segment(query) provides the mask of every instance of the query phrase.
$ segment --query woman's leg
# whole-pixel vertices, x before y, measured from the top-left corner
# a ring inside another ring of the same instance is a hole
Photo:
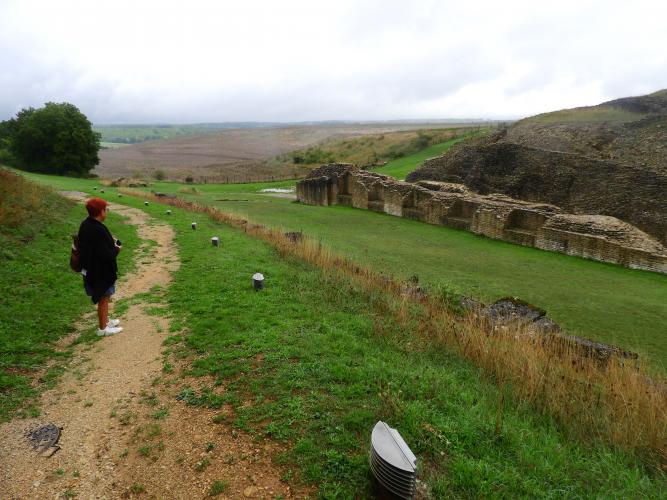
[[[99,329],[105,329],[107,325],[108,321],[109,296],[103,296],[98,302],[98,309]]]

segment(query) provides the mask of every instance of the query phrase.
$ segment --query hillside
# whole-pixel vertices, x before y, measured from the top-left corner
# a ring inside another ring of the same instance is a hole
[[[470,128],[456,127],[445,129],[424,129],[372,134],[355,137],[334,137],[307,148],[299,149],[277,157],[271,161],[278,165],[306,165],[310,168],[333,162],[351,163],[364,168],[376,168],[385,166],[390,161],[406,157],[426,149],[434,145],[443,143],[456,138],[468,136],[479,131],[479,127]]]
[[[667,174],[667,89],[644,96],[617,99],[595,106],[578,108],[539,115],[519,121],[509,129],[503,142],[513,143],[553,151],[572,153],[598,159],[640,165]]]
[[[486,137],[455,146],[445,155],[426,162],[408,177],[408,181],[433,180],[461,182],[482,193],[498,192],[530,201],[553,203],[573,212],[612,215],[635,225],[663,242],[667,241],[667,206],[664,195],[667,185],[667,90],[644,96],[619,99],[594,106],[544,114],[522,120],[508,128]]]

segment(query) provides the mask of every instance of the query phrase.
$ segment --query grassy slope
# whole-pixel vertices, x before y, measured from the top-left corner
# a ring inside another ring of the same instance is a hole
[[[401,180],[418,167],[421,163],[430,158],[442,155],[447,151],[455,144],[463,140],[463,137],[458,137],[442,143],[435,144],[419,152],[409,156],[393,160],[389,162],[384,166],[373,170],[373,171],[394,177]]]
[[[663,275],[627,269],[617,266],[487,239],[470,233],[346,207],[313,207],[293,203],[289,200],[257,194],[257,190],[270,184],[248,185],[197,185],[200,195],[180,193],[182,197],[218,206],[227,211],[238,213],[264,224],[279,226],[291,231],[304,231],[340,253],[382,272],[406,278],[416,274],[426,286],[443,287],[488,301],[509,295],[516,296],[547,309],[549,315],[571,333],[636,350],[651,360],[656,367],[664,368],[667,363],[667,338],[664,334],[664,319],[667,315],[667,281]],[[92,189],[93,181],[34,176],[61,186],[72,185],[79,189]],[[154,189],[166,192],[176,192],[184,185],[171,183],[156,183]],[[249,201],[214,201],[219,199]],[[275,184],[281,186],[291,185],[286,182]]]
[[[20,408],[24,408],[41,389],[51,384],[70,354],[69,350],[55,351],[54,342],[64,335],[73,332],[73,325],[82,313],[93,307],[83,291],[80,277],[69,269],[70,235],[78,231],[78,225],[85,216],[85,210],[79,205],[74,205],[46,189],[40,188],[40,206],[34,207],[30,219],[17,227],[0,226],[0,421],[9,418]],[[120,271],[128,269],[137,241],[135,228],[122,224],[121,218],[111,213],[106,225],[123,241],[124,250],[119,259]],[[41,374],[36,386],[31,386],[31,381],[51,360],[55,360],[48,371]],[[5,207],[13,200],[3,197],[0,206]],[[92,323],[86,339],[93,337],[94,329]],[[25,192],[18,188],[15,194],[20,198]]]
[[[489,381],[482,380],[477,370],[447,353],[422,344],[416,346],[410,333],[396,329],[380,310],[381,297],[369,297],[348,281],[335,279],[296,261],[280,259],[271,247],[199,215],[172,208],[173,216],[164,216],[165,207],[155,204],[145,208],[152,215],[174,225],[182,264],[167,295],[175,334],[168,343],[188,355],[192,375],[203,377],[195,387],[182,386],[181,397],[186,403],[216,409],[227,403],[235,409],[228,423],[261,437],[284,441],[288,451],[278,458],[302,480],[318,484],[320,495],[327,498],[367,497],[371,494],[367,461],[368,432],[379,418],[398,428],[420,459],[420,473],[436,497],[603,496],[656,496],[661,490],[663,477],[650,477],[636,460],[603,447],[584,448],[566,439],[550,420],[507,402],[500,435],[494,434],[500,391]],[[250,276],[259,270],[266,275],[267,288],[258,294],[251,289]],[[221,237],[221,248],[210,247],[209,236]],[[124,203],[142,207],[141,201],[124,198]],[[198,221],[198,231],[190,230],[190,221]]]
[[[272,159],[273,164],[290,164],[296,162],[314,167],[324,163],[337,162],[350,163],[361,166],[377,165],[383,162],[406,158],[447,142],[456,137],[467,136],[481,132],[479,128],[458,128],[416,130],[364,135],[359,137],[337,138],[332,138],[313,146],[285,154]],[[434,156],[430,153],[426,158]]]

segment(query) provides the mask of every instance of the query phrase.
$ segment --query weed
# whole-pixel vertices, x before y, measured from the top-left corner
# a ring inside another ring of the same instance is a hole
[[[194,468],[197,472],[201,472],[205,470],[210,464],[211,463],[209,459],[205,458],[200,461],[196,463]]]
[[[143,456],[147,457],[150,455],[151,451],[151,445],[147,443],[144,444],[138,448],[138,453]]]
[[[162,434],[162,430],[159,424],[153,423],[146,425],[146,436],[151,439],[159,436]]]
[[[146,489],[144,485],[139,483],[135,483],[131,485],[129,489],[131,493],[136,494],[141,494],[146,492]]]
[[[224,492],[228,489],[229,485],[229,481],[214,481],[210,488],[208,492],[208,496],[211,497],[216,496]]]
[[[207,443],[206,443],[204,448],[206,452],[208,452],[212,451],[215,447],[216,445],[213,443],[209,442]]]
[[[129,452],[127,448],[126,448],[119,454],[119,458],[125,458],[127,457]]]
[[[290,469],[289,470],[282,474],[280,479],[281,479],[282,482],[288,482],[292,479],[294,475],[294,471]]]
[[[169,415],[169,411],[166,407],[158,410],[152,414],[152,418],[158,420],[163,420]]]
[[[131,424],[135,422],[137,418],[137,414],[132,411],[128,410],[121,414],[119,418],[119,423],[120,421],[121,425],[126,426]]]
[[[154,391],[149,394],[143,393],[142,394],[142,402],[147,405],[151,406],[155,406],[159,404],[159,401],[157,396]]]

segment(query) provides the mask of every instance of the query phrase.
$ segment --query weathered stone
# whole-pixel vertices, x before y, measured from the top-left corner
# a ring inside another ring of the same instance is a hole
[[[297,184],[297,194],[299,202],[316,205],[343,205],[372,210],[437,225],[466,230],[491,238],[606,262],[616,263],[627,267],[667,273],[667,250],[661,243],[632,225],[610,216],[562,214],[559,207],[552,204],[527,202],[496,193],[481,195],[457,184],[430,181],[413,184],[399,181],[387,176],[361,170],[349,164],[329,164],[313,170],[309,176]]]
[[[571,213],[580,214],[606,214],[631,224],[654,237],[664,245],[667,241],[667,172],[640,165],[625,164],[570,153],[545,150],[507,142],[495,137],[480,143],[474,141],[456,146],[446,155],[428,160],[418,169],[406,177],[409,182],[438,181],[464,183],[468,188],[482,194],[497,192],[516,198],[533,202],[554,204]]]

